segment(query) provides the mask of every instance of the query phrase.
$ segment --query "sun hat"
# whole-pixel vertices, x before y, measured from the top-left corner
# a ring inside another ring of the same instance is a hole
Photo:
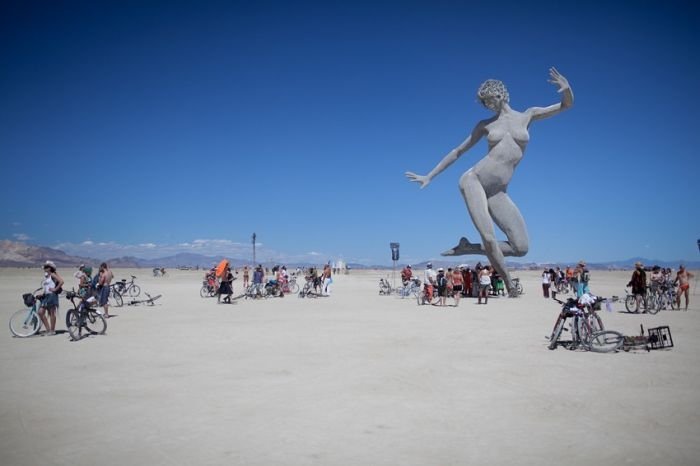
[[[635,266],[637,267],[641,267],[643,265],[642,262],[638,261],[636,263],[635,261]]]
[[[56,269],[56,267],[55,263],[49,260],[47,260],[44,265],[44,268],[48,267],[52,268],[55,272]]]
[[[440,267],[439,269],[438,267],[438,272],[442,272],[440,271],[444,272],[444,268]]]
[[[426,267],[428,268],[432,268],[432,263],[430,262],[428,263],[427,263]]]

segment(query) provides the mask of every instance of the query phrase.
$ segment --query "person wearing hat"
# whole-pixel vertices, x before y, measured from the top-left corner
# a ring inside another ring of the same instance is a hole
[[[632,286],[632,294],[635,296],[636,304],[635,312],[639,312],[639,309],[643,298],[646,293],[647,284],[646,275],[642,262],[635,262],[635,269],[632,275],[630,282],[626,286]]]
[[[439,268],[437,272],[436,278],[437,292],[439,300],[439,306],[445,306],[446,304],[447,289],[448,281],[445,272],[444,268]]]
[[[432,263],[426,263],[426,268],[424,274],[424,290],[427,297],[429,301],[432,301],[433,296],[434,288],[436,284],[437,275],[432,267]]]
[[[47,260],[43,266],[44,274],[44,278],[42,282],[42,287],[44,294],[39,311],[39,316],[45,329],[45,335],[54,335],[56,323],[56,312],[59,304],[58,295],[62,292],[63,280],[57,272],[55,264],[51,261]],[[46,313],[47,311],[49,315],[47,320]]]

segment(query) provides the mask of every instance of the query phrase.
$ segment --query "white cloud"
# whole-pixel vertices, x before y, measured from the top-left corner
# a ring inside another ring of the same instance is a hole
[[[27,234],[21,233],[16,233],[12,235],[18,241],[27,241],[31,239]]]

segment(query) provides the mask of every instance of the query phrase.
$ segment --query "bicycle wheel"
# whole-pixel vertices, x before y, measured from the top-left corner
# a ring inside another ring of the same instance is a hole
[[[660,311],[662,307],[665,307],[665,301],[663,295],[656,295],[649,298],[647,309],[647,313],[654,315]]]
[[[518,293],[519,294],[523,294],[523,288],[520,282],[516,283],[516,286],[515,286]]]
[[[200,292],[200,297],[203,298],[210,296],[209,291],[209,287],[205,285],[201,287]]]
[[[10,332],[17,337],[23,338],[31,336],[37,333],[41,326],[41,321],[38,315],[31,308],[19,310],[12,314],[9,323]]]
[[[122,307],[123,305],[123,299],[121,294],[117,291],[113,289],[110,293],[108,302],[111,306]]]
[[[101,335],[106,332],[107,324],[105,318],[94,310],[88,310],[85,319],[85,326],[91,334],[97,334]]]
[[[550,337],[550,341],[547,349],[553,350],[557,348],[558,341],[562,332],[564,326],[565,320],[564,318],[559,318],[556,323],[552,333]]]
[[[299,292],[299,285],[295,282],[293,282],[288,285],[290,293],[291,293],[295,294]]]
[[[74,309],[68,311],[66,318],[67,322],[67,328],[72,341],[79,341],[81,338],[81,329],[79,312]]]
[[[136,297],[140,295],[141,291],[140,287],[138,285],[134,284],[129,288],[128,292],[129,296],[134,297]]]
[[[625,307],[628,312],[633,313],[638,311],[635,310],[637,305],[636,303],[636,299],[635,295],[627,295],[625,299]]]
[[[624,336],[620,333],[615,331],[607,330],[608,331],[597,332],[591,335],[589,348],[591,352],[605,353],[618,351],[622,346],[624,342]]]
[[[577,316],[575,319],[575,326],[574,324],[575,331],[575,335],[574,342],[579,346],[581,346],[586,349],[590,349],[590,341],[592,333],[591,331],[590,324],[586,321],[585,317]]]

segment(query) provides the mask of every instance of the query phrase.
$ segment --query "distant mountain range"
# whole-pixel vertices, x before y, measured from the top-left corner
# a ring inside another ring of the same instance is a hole
[[[67,267],[74,268],[81,264],[85,264],[95,266],[104,261],[112,268],[151,268],[156,267],[171,268],[208,268],[217,264],[224,258],[228,259],[232,266],[237,268],[246,265],[251,265],[251,261],[227,256],[210,256],[188,253],[181,253],[171,256],[154,259],[144,259],[131,256],[127,256],[116,258],[94,258],[75,256],[71,256],[60,250],[47,247],[29,245],[25,243],[2,240],[0,244],[0,267],[34,267],[39,266],[47,260],[51,260],[59,267]],[[285,265],[293,267],[306,267],[320,265],[316,263],[310,263],[301,262]],[[351,268],[367,268],[366,266],[359,264],[347,264]],[[266,267],[277,265],[260,261],[262,265]]]
[[[156,259],[144,259],[128,256],[117,258],[94,258],[71,256],[60,250],[46,247],[29,245],[25,243],[0,240],[0,267],[32,267],[39,266],[47,260],[51,260],[59,267],[75,267],[82,263],[94,266],[104,261],[114,268],[151,268],[155,267],[174,268],[209,268],[221,261],[225,256],[209,256],[197,254],[183,253]],[[636,257],[622,260],[594,263],[587,263],[588,267],[593,270],[625,270],[633,268],[636,262],[642,262],[647,268],[655,265],[677,269],[680,263],[691,269],[700,269],[700,261],[663,261]],[[507,262],[508,268],[516,270],[524,270],[574,266],[573,262],[542,263],[530,262]],[[446,268],[467,264],[473,267],[478,261],[471,257],[471,260],[432,260],[433,268]],[[379,265],[368,265],[349,263],[348,267],[352,269],[384,269],[391,270],[393,266]],[[235,268],[250,265],[250,261],[238,258],[226,257]],[[285,265],[293,267],[305,267],[320,265],[315,263],[291,263]],[[410,264],[414,270],[424,269],[428,261]],[[400,262],[396,267],[402,267],[407,264]],[[267,267],[275,264],[261,262]]]

